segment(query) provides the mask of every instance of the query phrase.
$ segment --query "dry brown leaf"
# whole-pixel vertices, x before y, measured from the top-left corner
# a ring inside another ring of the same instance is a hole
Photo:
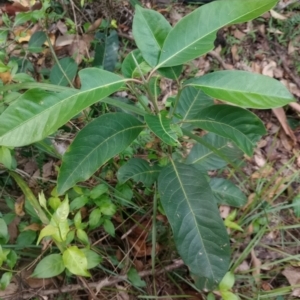
[[[79,40],[79,39],[74,40],[72,44],[70,46],[69,44],[68,51],[69,55],[73,57],[75,61],[78,65],[82,62],[83,58],[89,55],[89,52],[90,44],[93,39],[93,37],[89,35],[86,34],[81,37],[83,38]]]
[[[236,44],[235,44],[231,47],[231,51],[232,57],[234,62],[236,62],[240,60],[240,56],[238,54],[238,48]]]
[[[288,53],[289,55],[294,53],[296,49],[294,45],[294,41],[292,40],[291,40],[288,45]]]
[[[235,29],[234,33],[233,33],[235,38],[241,40],[247,35],[241,31],[237,29]]]
[[[272,17],[279,20],[285,20],[288,18],[283,15],[279,13],[274,10],[271,9],[270,12]]]
[[[265,158],[263,157],[261,153],[256,153],[254,156],[254,160],[257,166],[260,167],[261,167],[265,166],[266,162]]]
[[[245,259],[235,270],[236,273],[248,271],[250,268],[250,267],[247,261]]]
[[[90,25],[86,32],[88,33],[93,31],[97,29],[100,25],[102,21],[102,18],[98,18],[94,23]]]
[[[35,223],[33,223],[29,225],[24,228],[23,231],[31,230],[34,231],[40,231],[42,228],[41,224]]]
[[[297,141],[297,139],[289,125],[288,126],[286,115],[284,110],[281,106],[280,108],[276,108],[272,109],[272,110],[274,114],[277,118],[286,134],[292,139],[295,144]]]
[[[300,268],[290,267],[288,267],[283,270],[282,274],[286,277],[288,281],[291,286],[295,285],[300,284]],[[300,288],[295,288],[292,293],[291,295],[295,297],[300,297]]]
[[[220,205],[219,210],[221,218],[226,219],[230,213],[231,208],[228,206],[224,205]]]
[[[281,34],[279,35],[283,34],[283,32],[277,29],[273,28],[268,28],[267,31],[271,33],[277,34]]]
[[[252,273],[253,277],[257,284],[259,284],[261,279],[260,277],[261,265],[261,261],[256,257],[254,249],[252,249],[251,252],[252,265],[254,269]]]
[[[17,199],[14,205],[14,210],[17,216],[24,216],[25,214],[24,210],[23,210],[25,202],[25,198],[24,195],[23,195],[18,198]]]
[[[267,178],[272,174],[274,170],[270,165],[267,165],[257,171],[251,174],[251,179],[254,179]]]
[[[3,298],[1,297],[5,298],[16,293],[17,293],[17,292],[19,288],[19,287],[16,283],[12,282],[5,288],[4,292],[3,290],[0,290],[0,297]]]
[[[57,38],[55,43],[55,47],[62,47],[67,46],[72,44],[76,36],[74,35],[76,34],[65,34],[67,35],[62,35]]]
[[[18,226],[20,222],[21,218],[17,216],[16,216],[13,221],[9,223],[8,228],[9,238],[10,236],[9,242],[12,244],[14,244],[16,239],[17,239],[19,231],[18,228]]]
[[[256,62],[252,62],[251,65],[252,71],[255,73],[261,74],[262,70],[262,67],[260,63]]]
[[[0,78],[4,84],[10,83],[12,79],[11,74],[8,70],[7,72],[0,73]]]
[[[36,0],[11,0],[15,3],[18,3],[25,7],[32,7],[36,2]]]
[[[274,76],[274,70],[277,66],[277,65],[275,61],[270,61],[268,64],[263,67],[262,74],[273,78]]]

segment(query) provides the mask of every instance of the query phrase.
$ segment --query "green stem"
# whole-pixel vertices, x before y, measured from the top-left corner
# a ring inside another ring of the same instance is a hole
[[[155,265],[156,247],[156,242],[157,238],[156,231],[156,223],[157,205],[157,200],[156,183],[154,186],[154,192],[153,207],[152,226],[152,240],[151,259],[152,272],[153,280],[153,284],[155,295],[158,293],[156,293],[156,289],[155,270]]]
[[[176,97],[174,105],[172,110],[170,110],[170,112],[169,117],[172,118],[174,114],[175,110],[176,111],[180,98],[181,94],[183,90],[183,87],[182,89],[180,85],[179,90]]]
[[[51,84],[32,82],[27,82],[25,83],[11,84],[0,87],[0,92],[4,92],[14,90],[21,90],[26,89],[39,88],[45,90],[57,92],[74,91],[74,89],[73,88],[65,87]]]
[[[48,45],[50,50],[57,65],[64,76],[68,82],[71,87],[74,88],[74,86],[72,82],[67,75],[61,65],[58,59],[54,50],[50,39],[47,33],[45,33]]]

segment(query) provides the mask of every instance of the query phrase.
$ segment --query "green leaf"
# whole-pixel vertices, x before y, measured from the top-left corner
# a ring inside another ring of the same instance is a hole
[[[35,231],[31,230],[27,230],[20,233],[17,238],[16,243],[19,246],[25,247],[31,245],[32,245],[37,237],[37,233]]]
[[[111,220],[108,219],[104,219],[103,225],[104,229],[107,233],[113,237],[115,237],[115,229],[114,225],[111,221]]]
[[[219,285],[219,289],[222,290],[230,290],[233,286],[235,282],[235,277],[233,273],[231,272],[227,272],[222,280]]]
[[[85,248],[81,249],[81,250],[85,255],[87,259],[88,265],[87,264],[87,269],[90,269],[95,267],[99,265],[102,261],[103,260],[101,256],[95,252],[89,249]]]
[[[176,133],[172,130],[171,125],[171,119],[167,118],[164,114],[160,113],[157,115],[145,115],[145,120],[151,131],[164,142],[169,145],[174,146],[178,145],[179,143],[178,142]]]
[[[162,205],[172,228],[176,245],[179,253],[191,272],[203,280],[207,289],[213,289],[221,280],[227,271],[229,266],[230,256],[230,248],[229,239],[211,190],[206,179],[203,174],[191,166],[171,161],[171,164],[163,169],[158,179],[158,188],[161,198]]]
[[[68,196],[65,196],[65,198],[55,212],[52,218],[58,225],[59,223],[67,220],[69,213],[69,203]]]
[[[103,99],[117,90],[123,85],[124,79],[116,75],[103,70],[92,68],[88,68],[78,72],[82,85],[80,90],[67,89],[61,93],[48,92],[37,89],[33,89],[26,92],[16,101],[6,109],[0,117],[0,145],[16,147],[30,144],[43,139],[54,132],[87,107]]]
[[[108,192],[108,186],[105,184],[100,184],[98,185],[91,190],[90,195],[89,195],[91,199],[95,199]]]
[[[45,32],[41,31],[37,31],[31,36],[29,41],[28,44],[28,50],[32,52],[40,52],[42,51],[42,47],[45,42],[47,39]]]
[[[64,265],[72,274],[81,276],[85,276],[89,277],[91,275],[90,274],[87,270],[87,259],[84,253],[76,246],[72,246],[63,252],[63,261]]]
[[[234,184],[230,181],[222,178],[212,178],[210,182],[209,183],[216,200],[220,204],[227,205],[235,207],[240,207],[246,204],[247,202],[247,198],[243,192]]]
[[[8,252],[6,263],[10,269],[13,269],[16,264],[17,260],[18,260],[18,256],[14,250],[10,250],[9,254]]]
[[[0,241],[2,240],[6,240],[8,236],[8,228],[6,222],[5,223],[4,219],[0,218]]]
[[[269,109],[283,106],[295,100],[293,96],[283,84],[277,80],[263,75],[242,71],[217,71],[188,81],[187,84],[196,87],[200,88],[203,92],[212,97],[221,100],[246,108]]]
[[[227,290],[222,290],[220,291],[222,298],[222,299],[227,300],[240,300],[240,298],[238,296]]]
[[[197,169],[203,171],[213,170],[217,170],[225,167],[228,163],[224,160],[216,153],[210,149],[201,144],[198,143],[193,146],[185,161],[186,164],[192,164]],[[231,141],[215,134],[211,132],[200,138],[204,141],[209,144],[213,147],[220,153],[230,160],[230,161],[235,162],[243,157],[243,152],[236,147]]]
[[[126,182],[127,180],[131,179],[135,181],[136,182],[142,182],[145,186],[150,187],[157,179],[161,169],[158,165],[154,165],[152,166],[146,161],[142,159],[138,158],[132,158],[118,170],[117,175],[118,181],[122,184]]]
[[[58,61],[59,65],[55,64],[52,68],[50,74],[50,82],[55,85],[64,86],[68,86],[70,81],[71,82],[72,82],[76,75],[78,67],[76,63],[73,58],[67,57],[66,57]],[[63,69],[64,73],[62,71]]]
[[[145,61],[139,49],[135,49],[128,54],[124,60],[121,67],[123,75],[127,78],[130,78],[141,77],[141,74],[144,75],[148,73],[151,69],[151,68]]]
[[[9,284],[12,278],[12,272],[4,272],[1,277],[0,282],[0,288],[1,290],[5,290]]]
[[[89,239],[87,234],[84,230],[80,229],[77,229],[76,234],[78,238],[84,245],[88,245],[90,244]]]
[[[168,35],[163,45],[159,62],[158,67],[169,67],[183,64],[191,60],[204,54],[213,49],[217,31],[224,26],[231,24],[243,23],[259,16],[273,7],[277,2],[277,0],[253,0],[249,1],[231,0],[223,0],[210,3],[202,6],[180,20]],[[147,36],[137,36],[136,39],[147,39]],[[150,46],[148,51],[153,50]],[[140,22],[139,26],[143,26]]]
[[[130,282],[136,287],[144,287],[146,286],[146,282],[143,280],[141,278],[136,269],[132,268],[130,268],[127,274],[127,276]]]
[[[139,6],[135,6],[135,13],[133,21],[133,35],[136,43],[144,58],[149,65],[153,67],[157,65],[158,59],[165,39],[172,28],[166,19],[159,13],[153,10],[145,9]]]
[[[163,68],[159,68],[157,71],[163,76],[170,79],[174,80],[178,80],[178,79],[181,74],[183,69],[183,65],[178,65],[180,66],[169,67]]]
[[[63,260],[61,254],[50,254],[42,259],[38,264],[35,269],[32,275],[32,277],[39,278],[49,278],[54,277],[60,274],[64,271],[65,268]]]
[[[10,150],[6,147],[0,147],[0,163],[2,163],[7,169],[11,169],[12,167],[12,156]]]
[[[59,230],[58,227],[51,224],[50,224],[46,226],[41,230],[41,231],[38,238],[37,244],[39,244],[39,243],[43,238],[47,236],[51,236],[57,234],[59,234]]]
[[[300,195],[297,195],[297,196],[293,198],[292,202],[293,204],[293,208],[295,216],[298,218],[300,217]],[[0,227],[1,229],[1,225]]]
[[[95,209],[90,213],[89,218],[89,223],[90,229],[93,229],[100,225],[101,221],[101,211],[98,207],[97,209]]]
[[[111,71],[111,73],[115,69],[118,59],[119,41],[117,32],[113,29],[108,36],[107,34],[101,32],[97,32],[94,38],[98,41],[97,42],[95,50],[95,55],[93,63],[93,65],[98,67],[102,66],[104,70]]]
[[[256,143],[266,131],[262,122],[256,115],[244,109],[228,105],[215,105],[203,109],[193,120],[186,121],[202,129],[213,132],[223,137],[231,140],[243,151],[250,157],[253,153],[253,149]]]
[[[180,114],[182,117],[181,121],[183,122],[189,119],[191,119],[195,118],[200,111],[204,108],[213,105],[214,103],[213,99],[209,97],[200,90],[195,88],[191,86],[186,86],[182,91],[176,111],[175,110],[176,114]],[[181,123],[182,128],[188,128],[192,126],[185,123]]]
[[[137,137],[143,128],[144,127],[139,121],[129,114],[121,113],[112,113],[103,115],[89,124],[83,129],[79,133],[74,140],[63,157],[62,164],[59,174],[57,188],[59,194],[62,194],[78,182],[87,180],[92,174],[111,158],[127,148]]]
[[[89,200],[89,198],[87,196],[84,195],[77,197],[75,199],[74,198],[70,204],[70,211],[73,211],[81,208],[87,204]]]

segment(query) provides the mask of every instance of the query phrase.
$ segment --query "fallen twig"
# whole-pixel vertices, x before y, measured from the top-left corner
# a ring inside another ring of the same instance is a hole
[[[96,289],[98,293],[103,287],[111,286],[116,284],[128,280],[127,275],[122,275],[109,279],[110,278],[105,278],[97,282],[89,283],[88,286],[91,289]],[[38,296],[43,296],[72,292],[85,289],[86,287],[82,285],[78,284],[70,285],[64,287],[60,289],[51,289],[39,291]],[[157,275],[177,269],[185,265],[181,259],[177,259],[174,263],[156,271],[155,274]],[[33,297],[33,296],[37,296],[37,292],[29,292],[29,293],[9,295],[14,300],[16,296],[21,297],[24,299],[29,299]],[[141,278],[154,274],[152,269],[150,270],[146,270],[138,273]]]

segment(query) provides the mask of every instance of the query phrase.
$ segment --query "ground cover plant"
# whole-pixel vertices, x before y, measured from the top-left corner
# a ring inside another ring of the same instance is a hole
[[[235,215],[229,215],[224,223],[219,213],[218,205],[225,204],[235,207],[245,206],[246,197],[233,183],[221,177],[210,178],[206,172],[220,169],[229,164],[234,169],[238,170],[244,154],[252,156],[256,144],[266,132],[263,123],[250,109],[267,109],[281,107],[295,100],[293,96],[279,81],[265,76],[244,71],[216,71],[202,76],[181,80],[182,66],[213,49],[217,31],[224,26],[250,21],[271,9],[278,2],[273,0],[251,0],[245,1],[225,0],[200,7],[180,20],[173,28],[159,12],[136,6],[133,22],[133,35],[138,49],[131,51],[123,60],[120,74],[97,68],[86,68],[79,71],[80,89],[73,88],[72,80],[78,70],[63,72],[64,68],[57,70],[65,84],[70,86],[31,82],[1,87],[2,92],[13,91],[27,91],[14,94],[16,99],[0,114],[0,131],[1,161],[23,192],[36,222],[42,224],[37,243],[49,241],[56,249],[45,255],[36,266],[32,277],[49,278],[63,273],[90,277],[93,268],[101,264],[101,257],[91,248],[88,233],[101,225],[110,236],[116,236],[112,218],[116,213],[116,204],[142,213],[142,209],[133,201],[120,196],[129,190],[134,191],[137,197],[141,190],[146,191],[153,199],[153,223],[157,210],[165,214],[171,227],[177,251],[187,266],[198,290],[219,290],[224,299],[235,299],[230,290],[234,282],[230,270],[230,241],[226,228],[241,229],[234,221]],[[86,124],[76,136],[62,157],[56,185],[49,196],[41,193],[37,199],[20,176],[14,171],[15,165],[12,156],[14,149],[27,146],[42,141],[76,118],[87,115],[90,107],[100,102],[115,108],[96,117],[90,116],[86,117]],[[115,186],[127,186],[127,190],[119,189],[116,199],[111,201],[108,184],[102,183],[90,190],[83,183],[98,174],[100,168],[113,164],[116,157],[125,157],[117,167]],[[154,136],[159,146],[145,159],[131,155],[126,159],[126,150],[140,147],[141,139]],[[169,99],[166,105],[161,105],[159,83],[164,77],[176,81],[177,95]],[[12,269],[17,259],[13,250],[2,250],[2,262]],[[109,95],[122,91],[128,91],[135,96],[135,101],[126,101]],[[5,220],[1,218],[3,246],[9,241]],[[88,221],[84,220],[81,208],[92,207]],[[2,280],[4,285],[8,285],[12,272],[6,272]],[[48,38],[44,32],[39,32],[37,37],[44,41]],[[155,238],[154,234],[152,255],[155,256]],[[188,144],[194,147],[188,152]]]

